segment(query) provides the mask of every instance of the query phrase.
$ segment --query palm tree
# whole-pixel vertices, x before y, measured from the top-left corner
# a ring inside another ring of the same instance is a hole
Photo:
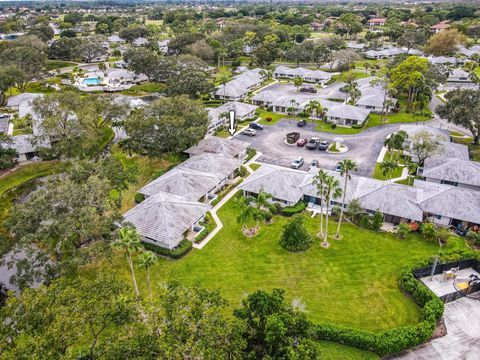
[[[262,218],[264,214],[262,210],[262,209],[266,209],[270,210],[271,209],[271,205],[269,201],[272,197],[272,195],[262,190],[258,194],[254,201],[255,202],[255,206],[257,211],[254,212],[254,217],[255,217],[257,221],[256,226],[257,230],[259,227],[259,221],[263,219]]]
[[[389,180],[391,179],[391,173],[398,168],[398,166],[397,161],[391,160],[386,160],[381,163],[380,162],[380,167],[382,170],[383,175]]]
[[[287,109],[287,112],[293,115],[296,115],[297,107],[299,104],[295,99],[291,99],[289,103],[290,103],[290,105]]]
[[[237,201],[238,206],[239,205],[240,209],[239,216],[238,214],[237,221],[238,223],[242,224],[242,229],[244,232],[246,231],[248,222],[252,219],[253,215],[252,207],[250,206],[251,198],[252,197],[241,196]]]
[[[310,100],[308,104],[305,107],[305,111],[306,113],[310,113],[310,116],[313,121],[314,118],[314,112],[315,114],[317,110],[319,105],[321,106],[319,102],[316,100]]]
[[[263,80],[271,80],[273,76],[273,72],[271,70],[267,70],[263,69],[258,73],[265,79]]]
[[[340,197],[342,195],[342,191],[339,180],[332,176],[327,176],[324,183],[324,195],[326,206],[326,224],[325,228],[323,246],[327,247],[328,245],[327,237],[328,235],[329,207],[331,199]]]
[[[405,131],[401,130],[397,132],[392,134],[387,138],[386,138],[384,142],[384,146],[389,150],[391,161],[393,158],[393,151],[396,150],[401,150],[403,149],[403,145],[405,141],[408,137],[408,135]]]
[[[221,73],[218,79],[221,85],[223,85],[223,101],[225,104],[226,98],[225,100],[226,92],[226,85],[229,81],[229,77],[225,73]]]
[[[119,229],[118,234],[118,239],[114,242],[114,246],[118,248],[122,249],[126,252],[126,256],[130,269],[132,277],[135,293],[137,301],[139,297],[139,292],[134,269],[133,260],[133,255],[134,255],[143,251],[143,247],[141,243],[140,237],[135,228],[131,226],[126,226]]]
[[[341,167],[340,173],[344,178],[344,185],[343,192],[342,205],[336,234],[335,238],[338,239],[340,238],[340,231],[345,205],[345,200],[347,189],[347,184],[351,177],[351,172],[358,170],[358,166],[356,162],[350,159],[344,159],[339,163]]]
[[[415,175],[417,171],[418,167],[418,165],[417,163],[410,160],[409,159],[406,163],[406,167],[407,167],[409,173],[408,184],[411,185],[411,180]]]
[[[368,69],[371,68],[371,63],[367,61],[363,63],[363,65],[365,69],[365,74],[368,75]]]
[[[157,257],[153,252],[149,251],[145,251],[140,255],[139,260],[139,268],[144,268],[146,271],[146,279],[150,300],[152,297],[152,295],[150,279],[150,267],[156,263],[157,259]]]
[[[345,89],[347,92],[352,102],[354,106],[359,97],[360,99],[361,93],[361,92],[359,88],[358,87],[358,83],[355,81],[351,81],[346,87]]]
[[[297,89],[298,92],[299,89],[302,85],[304,81],[302,77],[295,77],[293,81],[294,84]]]
[[[317,174],[317,175],[314,176],[312,184],[317,187],[317,194],[320,198],[320,236],[323,236],[323,196],[325,180],[327,178],[328,174],[322,169],[320,169]]]

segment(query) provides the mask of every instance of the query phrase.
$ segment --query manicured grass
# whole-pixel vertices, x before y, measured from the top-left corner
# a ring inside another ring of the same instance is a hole
[[[329,82],[331,83],[339,81],[344,82],[353,74],[353,75],[355,79],[359,79],[363,78],[368,77],[368,74],[365,73],[365,71],[349,71],[347,72],[342,72],[341,74],[337,75],[333,75],[330,81]]]
[[[325,341],[318,341],[321,348],[320,359],[325,360],[362,360],[379,359],[378,355],[374,354],[370,352],[347,346],[336,343]]]
[[[146,20],[145,23],[146,25],[150,25],[161,26],[163,24],[163,20],[159,19],[161,20]]]
[[[300,120],[301,118],[297,116],[282,114],[271,112],[264,110],[260,110],[259,117],[261,118],[258,122],[259,124],[266,125],[271,125],[275,124],[282,119],[287,119]],[[271,121],[267,121],[266,119],[267,117],[271,117]]]
[[[135,183],[129,186],[127,190],[122,193],[122,203],[121,210],[122,214],[135,205],[135,192],[152,180],[156,178],[168,169],[182,161],[182,156],[178,155],[165,156],[165,158],[156,159],[154,158],[144,157],[136,155],[130,156],[123,152],[118,145],[114,145],[111,151],[114,156],[122,162],[125,167],[135,167],[137,170],[137,179]]]
[[[333,240],[335,223],[330,222],[330,249],[320,247],[320,240],[316,238],[313,246],[304,253],[289,253],[278,245],[283,227],[290,218],[275,216],[271,225],[262,224],[259,233],[250,239],[241,233],[241,227],[237,222],[238,210],[234,197],[217,213],[225,227],[201,250],[194,250],[183,259],[176,261],[161,259],[150,271],[153,283],[157,284],[168,279],[175,279],[187,285],[198,283],[209,288],[219,289],[221,294],[229,301],[230,310],[238,307],[245,295],[259,289],[270,290],[274,288],[284,288],[288,299],[299,298],[305,303],[308,318],[315,322],[326,322],[369,330],[380,330],[419,322],[421,310],[398,288],[398,277],[403,266],[415,264],[419,261],[438,252],[438,245],[423,241],[413,234],[405,240],[399,240],[393,234],[367,231],[350,224],[342,224],[342,241]],[[109,264],[131,285],[131,280],[127,264],[122,254],[117,254]],[[317,234],[319,225],[318,221],[305,215],[305,225],[312,234]],[[145,272],[138,269],[137,274],[142,293],[146,294]],[[451,238],[447,247],[465,247],[463,239]]]
[[[362,129],[359,129],[347,127],[336,126],[336,128],[332,128],[331,125],[321,121],[317,121],[316,123],[315,130],[318,131],[330,133],[341,134],[355,134],[359,133]]]
[[[226,67],[220,67],[217,73],[215,73],[214,78],[214,85],[217,86],[221,85],[221,84],[220,80],[223,75],[224,77],[224,75],[228,77],[228,79],[231,79],[233,75],[231,71]]]
[[[63,68],[77,65],[76,63],[67,61],[53,60],[47,60],[47,64],[46,69],[48,71],[50,71]]]
[[[260,169],[261,165],[261,164],[256,163],[252,163],[251,165],[250,163],[250,168],[254,171],[258,170],[259,167]]]
[[[316,39],[328,37],[332,36],[332,34],[327,32],[317,31],[313,32],[311,32],[309,39]]]
[[[380,163],[376,163],[375,167],[372,174],[372,178],[380,180],[387,180],[387,177],[383,175],[383,171],[380,166]],[[389,174],[389,178],[392,179],[402,176],[401,175],[404,167],[398,166],[394,171]]]
[[[142,84],[136,85],[134,86],[129,89],[123,91],[120,93],[127,95],[141,95],[147,93],[163,92],[165,88],[165,84],[151,82],[147,82]]]

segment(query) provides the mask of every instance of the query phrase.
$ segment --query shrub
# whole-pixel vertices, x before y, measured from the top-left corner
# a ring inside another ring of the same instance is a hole
[[[333,123],[330,125],[331,129],[335,129],[337,126],[337,124]]]
[[[181,258],[190,252],[191,248],[192,250],[193,243],[185,239],[179,243],[177,247],[171,250],[164,248],[148,243],[143,243],[144,247],[158,254],[166,256],[175,259]]]
[[[292,252],[298,252],[307,250],[313,242],[309,232],[306,229],[304,225],[302,216],[296,215],[284,226],[282,236],[280,240],[280,245],[285,249]]]
[[[248,170],[242,165],[243,166],[239,166],[241,167],[235,171],[235,174],[236,176],[245,177],[249,174]]]
[[[398,225],[397,230],[397,236],[402,239],[405,239],[411,231],[410,225],[406,223],[402,223]]]
[[[435,241],[435,240],[437,236],[437,230],[435,224],[426,222],[421,225],[421,230],[422,236],[425,240],[430,241]]]
[[[271,122],[272,121],[272,117],[267,117],[264,119],[268,122]]]
[[[134,199],[137,204],[138,204],[142,202],[146,199],[145,198],[144,194],[139,193],[135,193]]]
[[[247,155],[245,160],[244,161],[246,162],[253,158],[256,154],[256,150],[251,148],[247,148]]]
[[[373,215],[364,215],[360,220],[360,226],[369,230],[375,231],[379,231],[383,223],[383,214],[377,210]]]
[[[271,221],[273,217],[273,213],[270,211],[265,211],[263,215],[265,221]]]
[[[471,230],[467,232],[466,237],[469,241],[471,241],[476,245],[480,245],[480,232],[475,232]]]
[[[293,206],[289,206],[285,207],[282,209],[282,213],[287,216],[291,216],[298,213],[302,212],[305,208],[306,206],[304,202],[300,201],[298,203]]]

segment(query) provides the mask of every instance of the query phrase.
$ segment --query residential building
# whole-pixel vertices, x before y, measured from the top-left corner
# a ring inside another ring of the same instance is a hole
[[[124,223],[128,223],[132,224],[140,235],[143,242],[169,249],[174,249],[181,241],[187,237],[189,232],[193,232],[196,225],[203,220],[206,212],[212,207],[208,204],[186,199],[183,197],[163,192],[159,192],[148,198],[124,214]]]
[[[286,78],[293,79],[299,77],[308,82],[319,83],[323,84],[331,79],[332,75],[331,73],[326,72],[319,70],[312,70],[300,67],[295,68],[291,68],[284,66],[277,66],[273,73],[274,77],[279,78]]]
[[[233,158],[244,159],[246,155],[248,144],[238,140],[234,139],[225,139],[218,137],[208,135],[196,145],[184,151],[191,157],[200,154],[204,153],[208,153],[224,155],[229,156]]]
[[[384,26],[387,20],[386,18],[372,18],[374,19],[369,19],[367,22],[368,25],[372,27],[377,26]]]
[[[345,198],[345,207],[354,199],[357,199],[365,212],[372,214],[377,211],[383,214],[385,222],[396,224],[404,222],[417,222],[432,221],[437,224],[447,226],[460,224],[466,226],[480,224],[480,192],[474,190],[423,181],[415,181],[413,187],[399,184],[385,182],[369,178],[352,175],[349,181]],[[289,169],[271,165],[264,164],[239,187],[247,195],[256,196],[261,190],[273,195],[272,201],[276,202],[283,206],[290,206],[300,201],[306,202],[310,208],[315,208],[324,201],[313,182],[317,170],[308,172]],[[329,207],[342,206],[342,197],[332,198]],[[329,175],[338,178],[343,189],[344,178],[337,172],[326,170]]]
[[[236,76],[230,81],[224,85],[223,84],[217,87],[214,94],[215,98],[227,100],[232,101],[239,101],[245,98],[250,90],[256,87],[262,83],[263,79],[263,75],[260,74],[263,69],[257,68],[242,73]]]
[[[450,83],[472,83],[471,76],[470,74],[462,69],[455,69],[449,74],[447,82]]]
[[[450,28],[451,26],[449,23],[451,22],[447,20],[444,20],[430,27],[430,31],[434,32],[435,33],[439,33],[445,30]]]
[[[228,125],[229,121],[229,112],[233,110],[235,113],[235,117],[236,121],[241,122],[245,121],[249,119],[253,119],[256,115],[257,106],[245,103],[239,102],[230,102],[222,105],[216,108],[207,108],[209,120],[208,133],[211,133],[222,126]]]
[[[442,156],[433,156],[426,159],[423,168],[419,170],[419,175],[423,177],[428,182],[433,182],[442,184],[446,184],[463,188],[480,191],[480,162],[471,161],[467,158],[450,157]]]

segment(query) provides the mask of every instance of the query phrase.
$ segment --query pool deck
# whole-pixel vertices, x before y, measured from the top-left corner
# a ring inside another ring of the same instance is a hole
[[[455,279],[444,279],[443,274],[433,275],[433,279],[429,276],[420,279],[424,284],[438,296],[440,297],[447,294],[455,292],[456,290],[453,285]],[[456,279],[468,279],[470,275],[474,274],[480,277],[480,274],[472,268],[467,268],[458,271]]]

